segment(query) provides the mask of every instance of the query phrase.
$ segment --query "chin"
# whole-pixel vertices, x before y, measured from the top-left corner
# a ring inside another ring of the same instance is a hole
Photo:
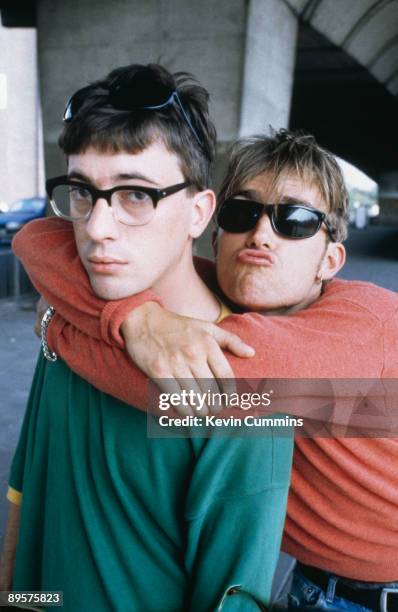
[[[91,286],[96,296],[107,301],[124,299],[125,298],[140,292],[140,289],[122,284],[111,279],[108,280],[91,278],[90,281]]]
[[[262,278],[260,283],[257,275],[244,275],[243,277],[234,279],[232,286],[221,286],[226,296],[233,302],[244,309],[250,311],[260,311],[279,307],[281,300],[280,295],[274,295],[274,291],[270,290],[270,286],[267,289]]]
[[[264,304],[265,301],[264,296],[265,295],[259,296],[236,289],[231,291],[224,290],[225,295],[235,304],[248,311],[260,311],[268,307]]]

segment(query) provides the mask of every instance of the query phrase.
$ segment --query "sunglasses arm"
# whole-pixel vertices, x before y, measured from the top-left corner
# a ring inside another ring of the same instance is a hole
[[[173,92],[173,97],[191,130],[197,141],[200,146],[203,147],[202,143],[185,110],[184,109],[177,92]]]

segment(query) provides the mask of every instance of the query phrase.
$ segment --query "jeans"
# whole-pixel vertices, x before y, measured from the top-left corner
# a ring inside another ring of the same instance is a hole
[[[294,571],[292,585],[288,597],[288,610],[294,611],[295,610],[307,611],[316,610],[325,610],[333,612],[341,611],[360,612],[373,612],[373,609],[365,607],[359,604],[340,597],[334,596],[334,578],[332,574],[329,583],[328,594],[313,583],[303,575],[298,567]],[[354,582],[350,583],[354,586]]]

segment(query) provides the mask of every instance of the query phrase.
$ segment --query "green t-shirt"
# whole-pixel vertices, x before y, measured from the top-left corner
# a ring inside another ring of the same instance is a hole
[[[293,445],[292,437],[279,437],[270,431],[267,437],[229,439],[225,438],[156,439],[147,437],[147,418],[145,414],[101,392],[71,371],[61,359],[52,364],[39,357],[22,431],[11,469],[10,487],[22,493],[21,519],[13,586],[13,590],[60,590],[64,592],[64,610],[68,612],[152,612],[213,611],[218,609],[228,587],[239,585],[267,604],[279,550],[285,514]],[[241,595],[226,598],[222,610],[255,610]]]

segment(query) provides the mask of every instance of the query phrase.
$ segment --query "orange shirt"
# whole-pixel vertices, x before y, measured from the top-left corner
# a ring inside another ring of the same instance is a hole
[[[369,581],[398,581],[398,439],[378,439],[311,439],[297,438],[283,548],[301,561],[353,579]],[[264,316],[257,314],[232,315],[223,320],[220,326],[237,334],[257,351],[254,359],[240,359],[227,355],[237,378],[398,378],[398,295],[364,282],[349,282],[336,279],[329,284],[321,297],[307,308],[288,316]],[[105,302],[92,293],[88,279],[77,254],[71,224],[56,218],[31,222],[16,235],[13,245],[37,289],[58,311],[50,325],[48,337],[51,348],[63,358],[71,368],[101,390],[137,407],[146,410],[148,382],[143,373],[134,366],[125,352],[119,326],[129,311],[146,300],[160,301],[150,290],[123,300]]]

